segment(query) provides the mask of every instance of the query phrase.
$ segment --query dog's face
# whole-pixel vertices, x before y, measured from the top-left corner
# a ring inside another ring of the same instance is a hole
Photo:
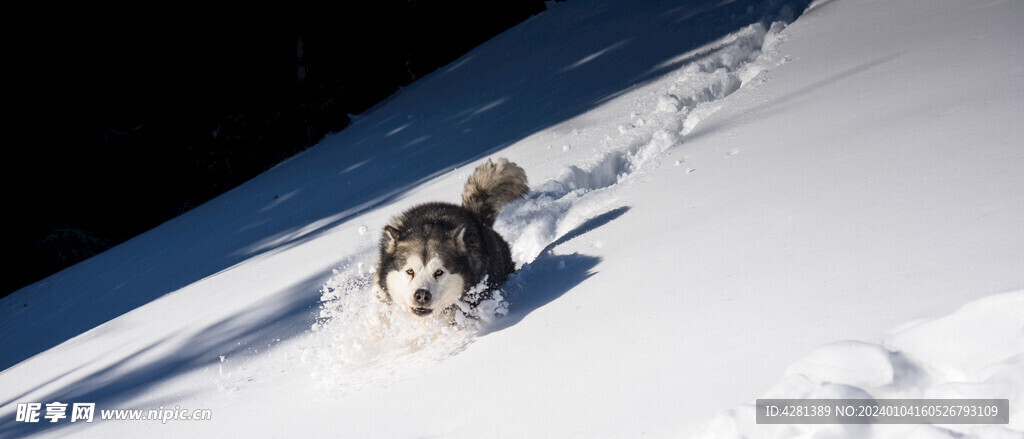
[[[396,306],[400,309],[418,316],[426,316],[452,305],[461,297],[466,288],[465,269],[466,258],[463,237],[465,228],[461,228],[450,232],[414,233],[402,232],[390,226],[386,226],[382,240],[383,248],[381,265],[384,270],[378,274],[386,291]]]

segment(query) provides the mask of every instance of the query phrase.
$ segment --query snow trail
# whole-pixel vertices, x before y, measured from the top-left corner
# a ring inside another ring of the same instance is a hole
[[[775,49],[786,22],[773,22],[767,30],[761,22],[750,25],[693,54],[683,55],[694,60],[666,76],[671,79],[654,98],[655,103],[641,103],[631,116],[631,124],[617,127],[620,134],[618,139],[604,138],[604,152],[588,162],[566,167],[559,175],[536,188],[526,198],[506,207],[495,226],[496,230],[510,241],[514,260],[521,265],[533,261],[550,243],[608,207],[615,199],[614,194],[605,194],[606,190],[639,174],[645,166],[670,148],[682,143],[687,135],[705,118],[721,107],[719,102],[756,78],[761,71],[785,61]]]

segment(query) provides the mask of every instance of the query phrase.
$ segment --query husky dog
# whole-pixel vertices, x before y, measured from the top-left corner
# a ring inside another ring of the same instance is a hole
[[[495,163],[490,160],[476,169],[465,185],[461,206],[443,202],[430,202],[412,207],[391,221],[383,230],[374,282],[381,300],[415,316],[427,316],[436,311],[449,315],[459,299],[486,279],[486,292],[501,285],[515,268],[508,245],[492,227],[499,212],[505,205],[524,196],[528,190],[526,175],[523,169],[503,158]],[[469,305],[476,305],[485,297],[467,297]]]

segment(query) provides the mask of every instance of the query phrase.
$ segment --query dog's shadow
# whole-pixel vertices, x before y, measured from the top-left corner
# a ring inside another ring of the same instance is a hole
[[[593,268],[601,261],[600,257],[575,253],[567,255],[556,255],[551,251],[557,246],[602,226],[619,217],[629,210],[629,206],[622,206],[592,218],[557,239],[547,246],[535,260],[525,265],[509,277],[501,289],[505,299],[509,304],[509,313],[485,328],[481,335],[503,330],[520,322],[529,314],[555,300],[594,274]]]

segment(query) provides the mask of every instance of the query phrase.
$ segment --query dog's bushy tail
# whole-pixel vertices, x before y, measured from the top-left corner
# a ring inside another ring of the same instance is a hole
[[[524,196],[528,191],[527,178],[524,170],[520,167],[506,159],[502,158],[495,163],[489,160],[476,169],[465,185],[462,200],[463,207],[474,213],[489,227],[493,225],[498,214],[504,206]]]

